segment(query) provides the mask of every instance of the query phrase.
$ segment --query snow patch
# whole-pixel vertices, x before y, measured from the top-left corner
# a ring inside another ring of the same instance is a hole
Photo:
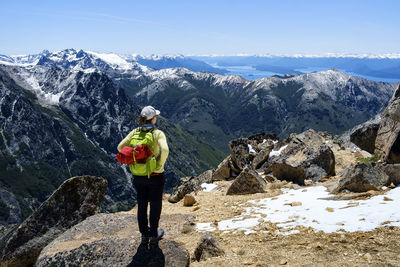
[[[248,144],[249,154],[251,154],[255,155],[256,153],[256,152],[250,144]]]
[[[286,146],[282,146],[279,150],[272,150],[269,155],[269,158],[276,156],[280,156],[280,155],[284,149],[287,149],[285,148],[289,145],[284,145]]]
[[[208,192],[212,191],[213,189],[217,187],[217,185],[213,184],[206,183],[202,183],[201,186],[202,189],[203,187],[203,191]]]
[[[55,105],[59,104],[59,101],[61,96],[63,92],[60,92],[56,94],[54,94],[47,92],[43,91],[41,86],[39,84],[38,80],[32,75],[25,79],[25,81],[31,86],[32,91],[35,93],[39,100],[47,104],[51,104]]]
[[[328,233],[345,231],[349,232],[360,231],[370,231],[383,226],[400,226],[400,215],[399,211],[400,201],[400,187],[390,190],[383,195],[375,196],[367,200],[344,200],[340,201],[330,200],[325,200],[332,195],[322,186],[311,187],[294,190],[287,190],[278,197],[247,201],[253,205],[245,208],[245,213],[228,220],[221,221],[215,227],[209,223],[203,223],[197,226],[197,231],[205,231],[205,225],[207,225],[207,231],[212,231],[218,229],[226,232],[239,231],[250,233],[258,228],[265,223],[276,223],[280,234],[292,234],[300,232],[295,228],[299,226],[314,228],[317,231],[322,231]],[[290,205],[294,202],[300,202],[300,205]]]
[[[98,53],[89,51],[85,51],[89,54],[91,54],[99,58],[107,63],[111,65],[115,68],[118,67],[122,69],[130,69],[132,68],[132,64],[129,63],[123,58],[119,55],[111,53]]]

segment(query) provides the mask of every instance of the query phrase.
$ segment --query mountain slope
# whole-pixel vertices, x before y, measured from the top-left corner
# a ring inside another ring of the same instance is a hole
[[[293,132],[300,132],[310,128],[318,130],[329,131],[335,134],[341,133],[350,128],[369,119],[381,111],[387,103],[395,88],[395,84],[375,82],[360,78],[351,76],[336,70],[302,75],[295,75],[277,76],[251,81],[246,80],[238,76],[227,76],[209,73],[198,73],[180,68],[176,68],[143,73],[128,80],[120,79],[120,85],[136,101],[156,106],[165,112],[166,116],[172,121],[181,125],[199,136],[204,140],[218,147],[227,151],[226,143],[233,138],[250,135],[259,132],[274,132],[284,137]]]
[[[56,188],[66,179],[72,176],[85,174],[101,176],[107,179],[109,183],[104,208],[108,210],[118,210],[131,208],[135,201],[135,192],[131,183],[131,174],[115,160],[116,146],[132,129],[138,126],[136,120],[141,109],[127,97],[122,89],[115,88],[113,81],[103,74],[95,72],[86,73],[79,71],[72,72],[64,69],[39,66],[25,68],[9,66],[0,66],[0,140],[0,163],[2,167],[0,173],[0,187],[14,194],[17,198],[23,210],[23,216],[27,216],[35,208]],[[225,155],[206,144],[179,127],[162,118],[158,126],[167,134],[171,150],[171,154],[166,166],[167,179],[166,190],[170,189],[178,181],[180,176],[197,174],[216,165]]]

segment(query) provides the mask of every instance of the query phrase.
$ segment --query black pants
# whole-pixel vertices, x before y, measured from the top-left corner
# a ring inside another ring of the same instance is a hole
[[[140,233],[144,236],[157,237],[157,231],[159,223],[162,207],[162,202],[163,190],[165,182],[165,177],[164,173],[160,173],[160,174],[148,177],[146,176],[134,176],[134,185],[137,192],[138,212],[137,214]],[[149,201],[150,203],[150,228],[148,222],[147,210]]]

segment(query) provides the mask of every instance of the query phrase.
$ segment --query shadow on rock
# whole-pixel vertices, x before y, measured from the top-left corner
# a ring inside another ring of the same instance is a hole
[[[161,267],[165,266],[165,257],[163,252],[158,245],[154,247],[148,247],[148,244],[141,243],[137,249],[136,253],[133,257],[131,263],[128,264],[127,267],[137,267],[142,266]]]

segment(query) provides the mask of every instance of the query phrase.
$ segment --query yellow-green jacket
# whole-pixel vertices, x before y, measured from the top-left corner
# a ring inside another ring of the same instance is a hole
[[[164,172],[164,166],[166,161],[169,154],[169,150],[165,134],[160,130],[156,128],[153,132],[153,154],[155,155],[157,164],[154,172],[156,173],[160,173]],[[129,146],[131,140],[133,135],[138,129],[139,128],[137,128],[133,130],[122,140],[118,146],[118,151],[119,151],[125,146]]]

